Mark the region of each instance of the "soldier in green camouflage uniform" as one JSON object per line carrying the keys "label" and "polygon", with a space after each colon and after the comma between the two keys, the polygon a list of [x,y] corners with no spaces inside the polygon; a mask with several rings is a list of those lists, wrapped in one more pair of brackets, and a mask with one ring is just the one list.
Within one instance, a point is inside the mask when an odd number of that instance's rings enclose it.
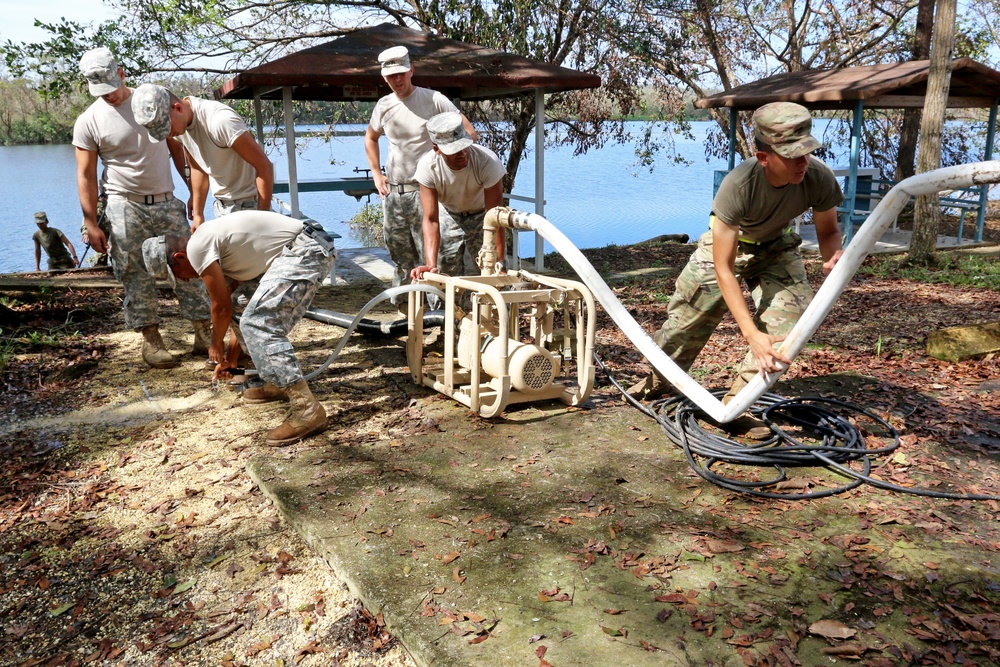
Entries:
{"label": "soldier in green camouflage uniform", "polygon": [[[723,401],[728,402],[757,372],[775,372],[790,361],[776,349],[801,316],[813,296],[799,252],[801,238],[789,229],[794,218],[811,208],[825,271],[830,272],[843,251],[835,207],[844,199],[839,184],[829,167],[809,154],[822,145],[811,134],[811,117],[807,109],[797,104],[782,102],[765,105],[754,113],[757,154],[726,175],[713,202],[710,230],[699,239],[698,246],[678,278],[665,323],[654,335],[654,340],[686,372],[729,308],[751,348],[738,371],[738,378]],[[628,390],[633,397],[649,399],[664,395],[670,388],[655,372]],[[744,299],[740,278],[748,285],[757,312],[752,315]],[[735,427],[747,426],[750,418],[742,418]]]}

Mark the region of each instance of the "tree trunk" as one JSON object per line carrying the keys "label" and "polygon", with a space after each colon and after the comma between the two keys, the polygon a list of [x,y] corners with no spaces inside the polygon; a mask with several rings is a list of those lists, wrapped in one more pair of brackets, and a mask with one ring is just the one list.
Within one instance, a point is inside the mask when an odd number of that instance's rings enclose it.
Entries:
{"label": "tree trunk", "polygon": [[[929,76],[921,126],[917,173],[924,173],[940,167],[942,131],[950,84],[950,77],[955,38],[956,12],[956,0],[938,0],[934,27]],[[938,195],[917,196],[914,215],[914,225],[907,262],[927,264],[933,261],[940,216]]]}
{"label": "tree trunk", "polygon": [[[917,142],[921,118],[921,109],[905,109],[901,128],[895,179],[902,180],[914,174]],[[918,9],[912,54],[912,60],[924,60],[929,58],[934,10],[934,0],[919,0]]]}

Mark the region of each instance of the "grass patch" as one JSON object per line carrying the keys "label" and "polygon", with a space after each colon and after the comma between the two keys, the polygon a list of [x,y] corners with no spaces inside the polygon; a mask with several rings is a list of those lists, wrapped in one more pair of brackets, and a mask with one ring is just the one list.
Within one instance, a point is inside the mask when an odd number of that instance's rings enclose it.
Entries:
{"label": "grass patch", "polygon": [[912,266],[903,264],[905,256],[877,256],[869,258],[859,269],[858,274],[886,279],[899,278],[923,283],[946,284],[961,287],[973,287],[1000,291],[1000,264],[996,257],[971,255],[963,253],[948,252],[938,254],[936,264],[932,266]]}

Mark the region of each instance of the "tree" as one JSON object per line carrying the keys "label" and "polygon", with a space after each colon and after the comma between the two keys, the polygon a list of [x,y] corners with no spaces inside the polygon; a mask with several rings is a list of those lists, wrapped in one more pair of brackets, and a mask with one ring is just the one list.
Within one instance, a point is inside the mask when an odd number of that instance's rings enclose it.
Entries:
{"label": "tree", "polygon": [[[956,0],[938,0],[933,33],[930,68],[920,131],[920,142],[917,168],[919,174],[939,168],[941,161],[942,131],[949,92],[951,68],[955,41],[956,11]],[[941,214],[937,194],[917,197],[914,214],[914,227],[907,259],[907,263],[920,264],[933,263],[936,246],[936,237]]]}
{"label": "tree", "polygon": [[[557,125],[551,140],[572,144],[580,151],[626,137],[622,121],[613,119],[633,113],[642,97],[642,70],[626,49],[635,18],[630,0],[558,0],[541,4],[528,0],[277,0],[269,3],[243,0],[112,0],[108,3],[124,12],[121,20],[100,24],[91,35],[81,26],[66,22],[46,27],[54,36],[45,43],[21,45],[6,44],[1,48],[12,72],[31,73],[48,82],[48,92],[59,92],[81,84],[74,65],[83,50],[102,43],[119,55],[128,73],[197,72],[220,78],[240,69],[343,34],[354,28],[388,20],[445,36],[600,75],[605,83],[600,92],[572,92],[552,95],[547,99],[548,121]],[[469,116],[486,125],[485,142],[507,158],[506,188],[512,187],[534,125],[534,101],[526,96],[475,106]],[[55,71],[54,62],[61,62],[62,71]]]}
{"label": "tree", "polygon": [[[895,176],[896,180],[902,180],[914,174],[915,160],[918,135],[921,119],[921,113],[919,109],[904,109],[900,133]],[[911,60],[924,60],[929,58],[933,17],[934,13],[934,0],[919,0],[911,56]]]}

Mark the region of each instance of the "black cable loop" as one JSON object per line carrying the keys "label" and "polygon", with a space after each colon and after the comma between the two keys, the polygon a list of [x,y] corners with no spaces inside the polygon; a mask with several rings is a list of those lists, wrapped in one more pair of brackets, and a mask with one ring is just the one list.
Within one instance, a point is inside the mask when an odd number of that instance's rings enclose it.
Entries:
{"label": "black cable loop", "polygon": [[[645,405],[628,395],[595,353],[595,362],[629,403],[659,423],[668,438],[682,449],[691,468],[704,479],[726,489],[756,497],[783,500],[817,499],[843,493],[865,484],[881,489],[928,497],[955,500],[1000,500],[1000,496],[950,493],[921,488],[904,487],[872,477],[873,457],[889,454],[900,446],[900,435],[889,422],[870,411],[853,404],[818,396],[790,398],[765,392],[748,411],[771,427],[774,436],[766,440],[747,444],[705,430],[699,421],[700,408],[684,396],[661,399]],[[799,467],[822,467],[844,479],[843,483],[830,488],[802,493],[765,490],[789,479],[786,470]],[[771,467],[776,473],[765,480],[741,479],[712,469],[722,465],[752,467]],[[875,424],[867,429],[874,437],[891,440],[890,444],[874,446],[854,422],[869,419]],[[790,432],[796,428],[810,434],[818,443],[803,442]],[[712,394],[719,399],[727,390],[712,390]],[[860,472],[850,465],[860,466]]]}

